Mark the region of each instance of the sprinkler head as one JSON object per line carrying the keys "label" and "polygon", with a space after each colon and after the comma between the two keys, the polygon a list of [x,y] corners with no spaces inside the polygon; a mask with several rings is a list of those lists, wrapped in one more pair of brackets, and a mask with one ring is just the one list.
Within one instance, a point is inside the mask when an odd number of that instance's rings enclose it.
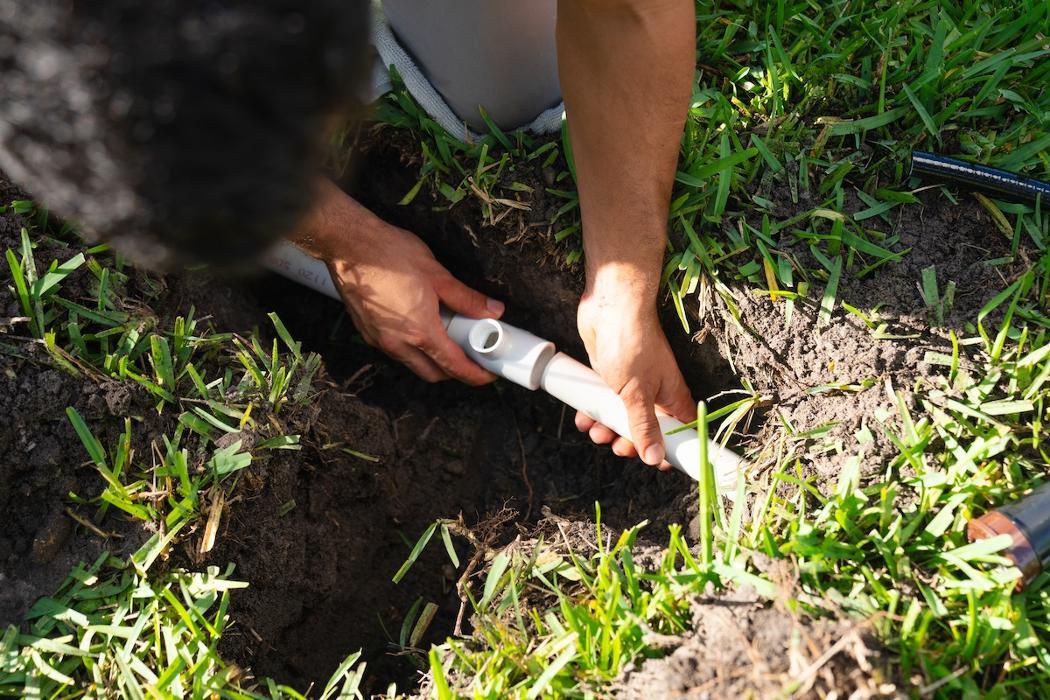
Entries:
{"label": "sprinkler head", "polygon": [[1022,576],[1017,585],[1017,590],[1022,590],[1042,571],[1050,559],[1050,482],[1037,488],[1029,494],[1018,500],[991,511],[968,523],[967,532],[970,542],[1007,534],[1013,540],[1004,553],[1020,571]]}
{"label": "sprinkler head", "polygon": [[1040,560],[1027,537],[1016,522],[999,511],[991,511],[976,519],[969,521],[967,528],[968,539],[972,542],[1007,534],[1011,536],[1012,542],[1010,546],[1004,553],[1021,572],[1022,576],[1018,581],[1016,587],[1019,592],[1042,570]]}

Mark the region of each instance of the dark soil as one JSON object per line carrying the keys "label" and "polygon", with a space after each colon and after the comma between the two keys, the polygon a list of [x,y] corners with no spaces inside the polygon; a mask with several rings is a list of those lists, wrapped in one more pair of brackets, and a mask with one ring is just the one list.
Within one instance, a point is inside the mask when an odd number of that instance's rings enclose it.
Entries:
{"label": "dark soil", "polygon": [[[442,606],[431,627],[435,641],[449,634],[460,603],[453,586],[458,575],[436,541],[400,585],[390,581],[417,537],[435,518],[462,516],[470,526],[507,506],[517,511],[519,523],[536,522],[542,505],[559,515],[592,522],[595,502],[602,502],[602,520],[617,529],[650,519],[653,538],[661,541],[667,523],[688,522],[695,486],[679,473],[663,473],[614,457],[607,448],[596,448],[572,426],[572,413],[552,398],[501,382],[477,390],[453,383],[428,384],[361,343],[340,306],[283,279],[269,276],[247,284],[244,290],[258,297],[258,307],[234,327],[261,326],[263,310],[276,310],[295,337],[323,355],[333,387],[318,403],[318,416],[309,428],[306,454],[256,470],[242,501],[231,510],[231,525],[211,560],[239,562],[238,574],[252,586],[233,601],[237,625],[228,638],[227,652],[250,663],[256,673],[301,683],[323,680],[346,652],[363,646],[373,688],[382,690],[389,679],[411,680],[413,667],[409,658],[383,655],[418,596]],[[535,235],[505,246],[506,236],[528,222],[510,219],[498,230],[466,231],[477,214],[466,208],[438,214],[426,206],[390,207],[412,183],[414,168],[400,166],[398,147],[380,144],[364,154],[365,169],[383,176],[363,179],[356,196],[388,220],[422,236],[446,265],[467,282],[508,302],[507,320],[539,329],[581,357],[575,329],[575,306],[581,280]],[[708,394],[725,387],[731,376],[724,372],[709,391],[699,381],[693,385]],[[379,459],[373,463],[340,451],[340,445]],[[294,500],[296,508],[279,518],[278,507]]]}
{"label": "dark soil", "polygon": [[[339,305],[271,276],[225,284],[197,275],[178,278],[154,305],[173,315],[194,306],[218,330],[267,329],[265,311],[276,310],[296,337],[325,357],[324,392],[289,428],[303,435],[303,451],[271,455],[248,470],[227,509],[210,563],[236,562],[236,576],[251,584],[233,598],[233,625],[223,642],[225,655],[294,686],[324,680],[347,653],[361,647],[369,664],[368,688],[381,691],[392,678],[405,690],[414,668],[411,657],[389,655],[405,615],[418,597],[441,606],[426,643],[449,635],[458,606],[454,571],[436,540],[400,585],[390,580],[425,527],[436,518],[463,516],[468,526],[509,504],[524,524],[535,523],[545,505],[557,516],[590,523],[595,501],[601,501],[603,521],[616,529],[649,519],[648,540],[659,545],[668,522],[689,522],[695,512],[695,486],[681,474],[656,472],[591,445],[573,429],[571,413],[553,400],[502,382],[477,390],[449,383],[427,385],[360,342]],[[922,360],[927,350],[945,351],[947,334],[929,330],[916,284],[922,268],[936,263],[939,281],[958,283],[957,302],[948,322],[957,325],[1009,281],[1010,271],[981,263],[1008,253],[1008,245],[978,206],[967,201],[955,208],[930,198],[924,207],[904,208],[893,227],[913,250],[901,264],[885,266],[863,281],[844,276],[839,297],[865,311],[880,303],[893,333],[920,335],[912,340],[875,340],[859,320],[837,308],[830,326],[818,330],[813,305],[797,303],[792,323],[785,324],[782,306],[732,283],[744,331],[723,322],[721,313],[697,314],[724,302],[714,295],[689,305],[696,337],[685,336],[669,303],[662,310],[669,338],[698,399],[750,382],[800,432],[834,421],[822,444],[808,448],[818,479],[833,479],[859,426],[870,426],[875,439],[866,447],[866,474],[878,474],[893,451],[877,423],[879,410],[890,407],[884,384],[905,390],[933,372]],[[0,336],[24,356],[0,353],[0,410],[9,417],[0,428],[0,624],[16,620],[36,596],[49,592],[77,559],[90,559],[103,547],[126,547],[137,539],[116,516],[102,524],[126,537],[103,541],[65,516],[67,491],[90,494],[101,485],[61,409],[73,404],[108,444],[127,414],[144,415],[142,399],[55,370],[33,343],[11,340],[26,329],[14,324]],[[414,183],[418,166],[403,155],[419,151],[389,131],[369,134],[358,167],[357,196],[387,220],[422,236],[446,265],[465,282],[508,302],[507,320],[541,332],[580,358],[574,309],[582,283],[578,269],[567,268],[543,222],[554,203],[537,196],[531,212],[515,212],[489,228],[469,199],[446,212],[424,191],[408,208],[394,205]],[[866,665],[867,638],[849,622],[800,619],[739,592],[696,602],[697,631],[666,643],[670,655],[632,670],[621,683],[625,697],[719,696],[745,691],[765,695],[813,664],[843,635],[854,635],[808,675],[804,689],[809,694],[860,687],[879,674]],[[756,421],[750,480],[762,480],[785,436],[781,420]],[[0,218],[0,242],[16,247],[18,219]],[[856,384],[876,380],[868,390],[809,393],[814,386]],[[3,277],[0,304],[4,317],[17,317]],[[180,556],[197,563],[192,537]],[[14,195],[0,187],[3,204]],[[145,438],[157,437],[140,421]]]}
{"label": "dark soil", "polygon": [[[0,628],[18,621],[35,599],[55,589],[78,561],[92,561],[105,549],[121,554],[137,547],[149,535],[134,525],[119,522],[107,523],[108,539],[80,536],[66,512],[70,492],[89,498],[100,493],[103,484],[65,415],[67,405],[75,408],[105,444],[111,444],[123,428],[123,416],[137,414],[146,407],[145,396],[128,385],[77,377],[52,366],[44,346],[27,338],[28,328],[18,319],[23,313],[8,290],[10,274],[5,260],[0,275],[0,395],[0,551]],[[15,213],[0,214],[0,250],[20,250],[20,231],[26,223]],[[40,246],[35,252],[38,262],[45,265],[55,258],[66,260],[76,252],[54,243]],[[26,197],[0,174],[0,206]],[[84,272],[77,272],[67,280],[66,287],[74,292],[84,281]],[[81,513],[90,520],[94,513]]]}

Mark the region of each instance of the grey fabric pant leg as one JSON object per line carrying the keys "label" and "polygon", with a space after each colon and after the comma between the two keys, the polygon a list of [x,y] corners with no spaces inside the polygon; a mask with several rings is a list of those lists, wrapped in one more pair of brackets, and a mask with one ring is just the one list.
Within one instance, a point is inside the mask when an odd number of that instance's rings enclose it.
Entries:
{"label": "grey fabric pant leg", "polygon": [[555,41],[556,0],[383,0],[382,6],[392,31],[451,109],[473,129],[483,132],[487,129],[477,110],[481,105],[501,128],[511,129],[527,124],[542,112],[561,101]]}

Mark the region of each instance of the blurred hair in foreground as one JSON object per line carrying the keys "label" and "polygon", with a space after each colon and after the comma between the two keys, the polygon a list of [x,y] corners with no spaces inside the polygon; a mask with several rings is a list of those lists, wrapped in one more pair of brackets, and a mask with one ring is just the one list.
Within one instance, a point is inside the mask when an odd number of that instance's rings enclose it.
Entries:
{"label": "blurred hair in foreground", "polygon": [[252,257],[293,226],[309,205],[329,126],[354,112],[356,93],[366,69],[368,6],[367,0],[101,0],[7,0],[0,4],[0,167],[33,196],[92,236],[109,240],[140,263],[156,266],[179,260],[227,264]]}

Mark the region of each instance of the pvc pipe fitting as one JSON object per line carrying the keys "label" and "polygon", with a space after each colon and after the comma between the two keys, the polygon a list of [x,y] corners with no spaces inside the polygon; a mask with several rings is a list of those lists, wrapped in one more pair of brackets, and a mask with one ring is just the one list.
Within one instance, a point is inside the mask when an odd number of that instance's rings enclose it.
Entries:
{"label": "pvc pipe fitting", "polygon": [[[553,343],[497,319],[472,319],[452,313],[442,307],[441,315],[449,335],[473,361],[489,371],[531,390],[542,389],[571,407],[584,413],[627,439],[631,440],[630,425],[625,405],[616,392],[604,382],[595,371],[565,354],[557,352]],[[263,264],[271,270],[335,299],[341,298],[324,263],[311,257],[288,241],[282,241],[263,257]],[[667,461],[696,481],[700,479],[700,441],[696,430],[680,430],[684,425],[675,418],[658,413],[657,417],[663,436]],[[738,474],[746,465],[739,456],[715,442],[708,440],[708,460],[713,468],[718,492],[731,496],[735,491]]]}
{"label": "pvc pipe fitting", "polygon": [[474,319],[443,313],[449,335],[465,352],[469,358],[487,370],[531,390],[540,389],[542,372],[556,352],[554,344],[524,330],[495,319]]}

